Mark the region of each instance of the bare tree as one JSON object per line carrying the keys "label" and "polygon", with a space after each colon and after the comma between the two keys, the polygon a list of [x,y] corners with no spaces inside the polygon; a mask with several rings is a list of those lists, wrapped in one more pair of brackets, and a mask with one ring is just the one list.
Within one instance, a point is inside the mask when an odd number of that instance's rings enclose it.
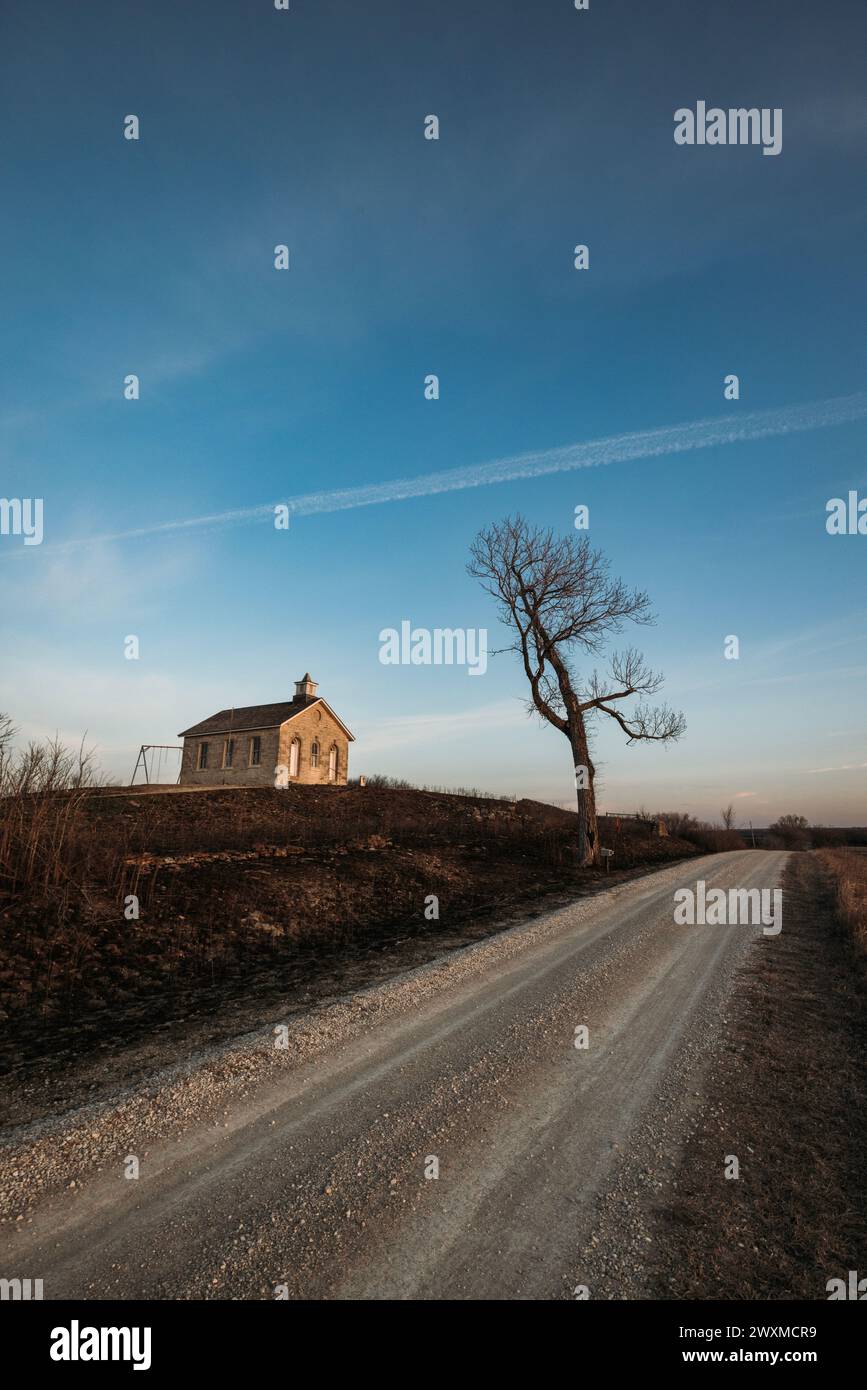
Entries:
{"label": "bare tree", "polygon": [[0,711],[0,791],[1,793],[6,779],[6,772],[11,754],[12,745],[17,731],[10,716]]}
{"label": "bare tree", "polygon": [[109,785],[109,781],[95,765],[96,749],[86,747],[84,735],[77,752],[68,749],[58,735],[38,741],[31,740],[25,747],[16,750],[13,745],[17,730],[8,716],[0,712],[0,796],[17,796],[50,795],[56,792],[82,790]]}
{"label": "bare tree", "polygon": [[728,807],[721,810],[721,815],[724,829],[731,830],[735,827],[735,814],[731,802]]}
{"label": "bare tree", "polygon": [[[603,713],[617,723],[631,742],[638,740],[671,741],[685,731],[685,717],[664,705],[648,706],[643,699],[659,690],[663,677],[647,667],[641,654],[633,648],[611,654],[604,676],[595,671],[582,682],[573,671],[574,650],[598,657],[609,635],[620,631],[627,620],[644,625],[654,622],[648,595],[608,576],[608,564],[600,552],[592,550],[586,537],[556,537],[552,531],[534,529],[519,515],[480,532],[473,542],[468,570],[498,602],[502,622],[515,633],[509,648],[520,656],[532,695],[528,706],[567,737],[571,748],[577,789],[579,864],[590,865],[600,861],[594,785],[595,769],[589,752],[588,721]],[[628,714],[615,707],[617,703],[637,695],[640,701]]]}
{"label": "bare tree", "polygon": [[794,814],[786,814],[779,817],[769,828],[772,833],[780,837],[785,848],[790,849],[803,849],[808,846],[809,836],[809,824],[805,816]]}
{"label": "bare tree", "polygon": [[664,820],[670,835],[675,838],[686,838],[688,832],[696,830],[699,825],[698,820],[689,813],[678,811],[663,811],[657,812],[658,818]]}

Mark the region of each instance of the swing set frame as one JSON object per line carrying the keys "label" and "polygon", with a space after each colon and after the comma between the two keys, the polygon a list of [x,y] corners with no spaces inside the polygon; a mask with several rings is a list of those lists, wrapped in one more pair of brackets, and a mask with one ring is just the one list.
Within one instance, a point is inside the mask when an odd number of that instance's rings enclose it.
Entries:
{"label": "swing set frame", "polygon": [[[183,749],[182,745],[157,745],[141,744],[133,773],[129,786],[135,785],[136,776],[140,766],[144,772],[144,784],[151,785],[147,762],[147,753],[155,751],[159,752],[158,763],[158,769],[162,764],[162,752],[167,751],[177,751],[182,753]],[[179,783],[181,774],[181,763],[179,762],[178,772],[174,783]],[[153,784],[159,786],[159,781]]]}

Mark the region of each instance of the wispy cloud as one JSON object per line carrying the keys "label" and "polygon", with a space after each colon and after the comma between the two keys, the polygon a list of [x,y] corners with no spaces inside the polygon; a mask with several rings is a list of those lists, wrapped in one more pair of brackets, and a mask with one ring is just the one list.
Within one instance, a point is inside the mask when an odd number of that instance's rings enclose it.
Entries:
{"label": "wispy cloud", "polygon": [[806,770],[810,773],[833,773],[867,769],[867,762],[860,762],[862,763],[848,764],[817,768]]}
{"label": "wispy cloud", "polygon": [[[867,391],[853,395],[738,416],[732,415],[620,435],[497,459],[489,462],[341,490],[324,491],[283,498],[267,504],[160,523],[128,530],[72,539],[42,547],[42,552],[78,549],[102,542],[181,533],[192,530],[225,527],[272,518],[276,504],[288,505],[293,516],[308,516],[388,503],[556,473],[670,455],[841,425],[867,416]],[[7,556],[26,553],[20,548],[4,550]]]}
{"label": "wispy cloud", "polygon": [[[835,616],[829,620],[773,640],[750,644],[750,668],[758,673],[753,676],[738,675],[737,688],[801,681],[824,681],[843,676],[856,676],[865,672],[863,667],[830,668],[817,660],[829,652],[840,649],[850,651],[857,645],[867,641],[866,610],[860,609]],[[731,690],[733,669],[698,679],[693,678],[691,666],[680,671],[669,668],[668,682],[681,700],[685,695],[720,689]],[[802,670],[788,671],[780,669],[790,656],[799,663],[812,662]],[[846,634],[843,638],[835,637],[840,630]],[[804,650],[804,644],[814,644]],[[825,737],[838,736],[827,733]]]}
{"label": "wispy cloud", "polygon": [[363,739],[363,753],[390,751],[397,747],[423,745],[440,741],[446,733],[452,742],[462,735],[477,734],[480,729],[503,728],[518,728],[526,725],[528,716],[523,701],[507,700],[464,711],[422,713],[372,722],[367,725]]}

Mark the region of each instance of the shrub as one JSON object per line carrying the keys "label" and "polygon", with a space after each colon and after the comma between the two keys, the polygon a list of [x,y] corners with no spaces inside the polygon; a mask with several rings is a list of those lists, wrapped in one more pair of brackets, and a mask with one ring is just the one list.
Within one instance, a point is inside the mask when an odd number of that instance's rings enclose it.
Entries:
{"label": "shrub", "polygon": [[31,743],[17,751],[12,748],[15,731],[8,716],[0,715],[0,893],[46,904],[57,920],[63,920],[73,903],[81,899],[83,880],[98,866],[104,870],[105,846],[84,828],[83,804],[91,790],[103,782],[95,768],[93,751],[81,746],[77,752],[65,748],[58,738]]}
{"label": "shrub", "polygon": [[707,854],[745,848],[747,844],[742,834],[735,830],[728,830],[699,820],[688,813],[677,811],[660,811],[656,815],[664,821],[671,836],[688,841]]}

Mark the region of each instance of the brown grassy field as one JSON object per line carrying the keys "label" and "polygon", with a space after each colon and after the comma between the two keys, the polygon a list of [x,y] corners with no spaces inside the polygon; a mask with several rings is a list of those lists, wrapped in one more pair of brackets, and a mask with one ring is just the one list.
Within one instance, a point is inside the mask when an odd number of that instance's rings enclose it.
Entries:
{"label": "brown grassy field", "polygon": [[833,881],[836,914],[851,935],[855,947],[862,959],[867,955],[867,850],[854,849],[824,849],[817,852],[816,857]]}
{"label": "brown grassy field", "polygon": [[[382,950],[399,937],[457,930],[468,917],[484,918],[518,903],[534,903],[551,890],[587,888],[603,875],[574,868],[574,816],[542,803],[373,787],[291,787],[283,790],[249,789],[154,793],[85,790],[4,800],[0,805],[0,1013],[7,1060],[42,1044],[54,1025],[72,1026],[81,1049],[124,1021],[147,1028],[186,1010],[227,986],[237,990],[263,977],[314,971],[342,954]],[[615,850],[610,882],[625,870],[695,854],[694,845],[658,835],[638,822],[601,821],[602,840]],[[429,894],[438,898],[439,920],[424,915]],[[124,915],[130,896],[138,898],[138,918]]]}

